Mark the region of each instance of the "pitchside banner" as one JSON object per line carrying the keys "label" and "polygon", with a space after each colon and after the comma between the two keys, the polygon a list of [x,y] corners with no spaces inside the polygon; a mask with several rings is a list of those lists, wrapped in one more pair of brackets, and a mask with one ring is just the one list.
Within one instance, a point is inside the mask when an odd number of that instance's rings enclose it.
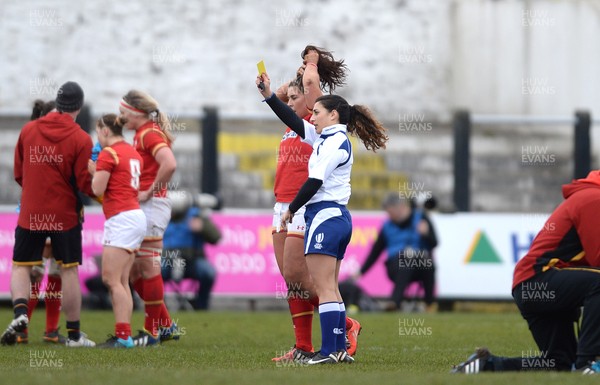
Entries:
{"label": "pitchside banner", "polygon": [[[488,214],[462,213],[458,214],[436,214],[432,216],[440,244],[435,251],[437,286],[437,294],[439,298],[510,299],[512,275],[515,262],[524,255],[536,233],[544,226],[552,226],[546,222],[547,216],[536,214]],[[217,246],[206,246],[208,258],[215,266],[219,274],[214,289],[214,295],[245,296],[265,296],[284,297],[287,290],[276,265],[271,238],[271,215],[266,213],[215,213],[212,218],[222,231],[223,237]],[[369,214],[354,212],[353,217],[353,236],[341,268],[340,279],[344,279],[360,268],[365,259],[385,218],[383,214]],[[104,220],[102,213],[88,213],[84,224],[83,241],[84,262],[80,269],[82,284],[88,277],[99,274],[94,258],[100,255]],[[17,215],[13,213],[2,213],[0,219],[0,296],[8,298],[12,252]],[[383,253],[378,263],[357,283],[371,296],[388,296],[393,288],[385,273]]]}

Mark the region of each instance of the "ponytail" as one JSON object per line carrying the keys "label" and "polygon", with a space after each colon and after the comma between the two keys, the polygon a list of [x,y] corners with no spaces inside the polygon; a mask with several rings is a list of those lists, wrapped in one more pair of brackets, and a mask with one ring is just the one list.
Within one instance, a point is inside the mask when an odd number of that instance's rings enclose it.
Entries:
{"label": "ponytail", "polygon": [[386,129],[374,116],[370,110],[366,107],[361,105],[350,106],[350,111],[348,125],[348,132],[354,134],[359,137],[367,149],[375,152],[381,148],[385,149],[389,138],[385,133]]}
{"label": "ponytail", "polygon": [[160,129],[165,135],[168,138],[169,142],[173,142],[175,139],[171,131],[171,125],[166,114],[162,112],[157,109],[151,113],[150,112],[150,117],[153,122],[158,125]]}
{"label": "ponytail", "polygon": [[123,132],[124,126],[127,122],[127,118],[120,116],[115,115],[117,114],[106,114],[102,116],[102,117],[98,119],[97,124],[100,128],[106,127],[110,130],[113,135],[118,136],[123,136]]}
{"label": "ponytail", "polygon": [[316,99],[316,103],[320,103],[326,110],[330,111],[337,110],[339,117],[339,123],[347,125],[347,131],[360,139],[368,150],[376,151],[381,148],[386,148],[386,143],[389,139],[385,132],[386,130],[367,107],[360,105],[356,105],[350,106],[345,99],[337,95],[324,95]]}
{"label": "ponytail", "polygon": [[45,102],[42,100],[38,99],[34,101],[34,104],[30,118],[30,120],[35,120],[44,116],[55,108],[55,102],[53,101]]}
{"label": "ponytail", "polygon": [[166,136],[169,142],[173,142],[175,138],[171,132],[171,126],[169,121],[167,115],[159,110],[158,102],[151,96],[143,92],[136,90],[130,90],[123,98],[122,102],[131,107],[130,110],[132,110],[136,113],[146,114],[148,118],[155,123]]}

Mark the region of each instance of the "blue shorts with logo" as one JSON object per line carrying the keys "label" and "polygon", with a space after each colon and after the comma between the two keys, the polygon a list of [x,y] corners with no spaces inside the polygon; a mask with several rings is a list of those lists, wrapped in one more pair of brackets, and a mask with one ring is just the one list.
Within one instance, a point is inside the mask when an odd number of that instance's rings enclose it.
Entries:
{"label": "blue shorts with logo", "polygon": [[330,255],[339,260],[343,259],[347,247],[350,241],[352,233],[352,221],[351,216],[345,205],[341,205],[337,203],[329,201],[324,201],[306,205],[305,220],[307,226],[304,239],[305,243],[305,255],[310,254],[319,254]]}

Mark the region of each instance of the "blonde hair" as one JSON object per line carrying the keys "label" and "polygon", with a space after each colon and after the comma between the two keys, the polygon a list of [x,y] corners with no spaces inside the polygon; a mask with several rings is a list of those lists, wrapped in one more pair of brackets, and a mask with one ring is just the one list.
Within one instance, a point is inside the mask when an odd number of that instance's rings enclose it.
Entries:
{"label": "blonde hair", "polygon": [[170,142],[174,141],[174,137],[171,132],[171,126],[166,114],[159,110],[158,102],[153,97],[148,94],[138,90],[131,90],[122,98],[125,102],[136,109],[141,111],[146,114],[147,114],[148,118],[158,125],[161,130],[167,137]]}

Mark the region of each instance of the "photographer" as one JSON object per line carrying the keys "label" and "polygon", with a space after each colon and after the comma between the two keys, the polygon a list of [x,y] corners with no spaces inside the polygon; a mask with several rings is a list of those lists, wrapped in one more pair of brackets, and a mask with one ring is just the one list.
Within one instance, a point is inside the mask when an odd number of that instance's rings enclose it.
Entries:
{"label": "photographer", "polygon": [[365,263],[355,275],[355,279],[365,274],[375,263],[383,251],[387,250],[387,259],[385,263],[388,277],[395,285],[391,297],[392,303],[388,310],[400,309],[404,296],[404,291],[410,283],[420,281],[424,287],[426,307],[429,311],[434,301],[435,270],[432,253],[438,242],[432,223],[426,214],[420,209],[414,207],[410,201],[401,198],[396,194],[392,194],[385,199],[383,206],[390,218],[384,223]]}
{"label": "photographer", "polygon": [[[204,243],[215,244],[222,238],[219,230],[206,213],[207,209],[201,207],[203,202],[196,201],[190,204],[184,200],[174,198],[174,196],[169,196],[173,202],[171,220],[164,234],[165,259],[162,266],[162,274],[164,281],[172,280],[178,282],[185,278],[193,279],[199,283],[199,288],[192,302],[194,310],[207,310],[209,306],[210,293],[216,278],[216,270],[206,258],[204,248]],[[179,195],[188,196],[179,191]]]}

